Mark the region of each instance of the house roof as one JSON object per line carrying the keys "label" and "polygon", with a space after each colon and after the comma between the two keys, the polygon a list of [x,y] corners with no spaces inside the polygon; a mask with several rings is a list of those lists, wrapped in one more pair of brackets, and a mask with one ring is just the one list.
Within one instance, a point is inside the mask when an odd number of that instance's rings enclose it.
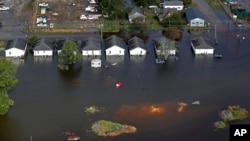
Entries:
{"label": "house roof", "polygon": [[196,18],[204,19],[203,15],[201,13],[198,9],[194,8],[187,8],[185,11],[185,13],[187,21],[190,21]]}
{"label": "house roof", "polygon": [[164,8],[162,14],[161,12],[158,16],[159,19],[162,19],[166,17],[167,15],[168,17],[168,13],[169,15],[171,11],[172,12],[174,13],[178,11],[177,8]]}
{"label": "house roof", "polygon": [[101,39],[93,37],[90,37],[82,41],[81,46],[82,50],[101,50]]}
{"label": "house roof", "polygon": [[162,49],[176,49],[175,42],[176,41],[172,41],[168,38],[164,36],[162,37],[160,37],[156,39],[154,39],[154,41],[156,48],[157,49],[161,50]]}
{"label": "house roof", "polygon": [[105,41],[106,49],[107,49],[115,45],[120,47],[124,49],[125,49],[125,44],[123,39],[115,35],[113,35],[105,39]]}
{"label": "house roof", "polygon": [[130,11],[129,16],[134,15],[132,14],[138,13],[144,16],[144,12],[143,9],[142,9],[139,7],[135,6],[131,9],[131,13]]}
{"label": "house roof", "polygon": [[163,5],[164,6],[183,6],[183,1],[175,0],[171,1],[167,0],[164,0]]}
{"label": "house roof", "polygon": [[27,44],[25,39],[21,38],[14,38],[16,39],[7,41],[6,47],[6,51],[8,49],[14,48],[17,48],[21,50],[25,50],[26,44]]}
{"label": "house roof", "polygon": [[53,45],[52,41],[47,38],[42,38],[38,40],[36,46],[35,45],[34,50],[53,50]]}
{"label": "house roof", "polygon": [[136,36],[134,36],[134,37],[128,40],[128,46],[130,50],[131,50],[135,48],[140,47],[140,48],[145,49],[145,45],[143,40],[140,38]]}
{"label": "house roof", "polygon": [[193,43],[194,48],[199,49],[213,49],[213,48],[208,41],[209,40],[207,40],[202,37],[196,37],[192,39],[191,40],[192,45]]}
{"label": "house roof", "polygon": [[65,42],[70,41],[72,41],[76,43],[76,46],[78,44],[76,40],[70,39],[72,38],[66,37],[68,38],[62,39],[57,41],[56,49],[59,50],[61,50]]}

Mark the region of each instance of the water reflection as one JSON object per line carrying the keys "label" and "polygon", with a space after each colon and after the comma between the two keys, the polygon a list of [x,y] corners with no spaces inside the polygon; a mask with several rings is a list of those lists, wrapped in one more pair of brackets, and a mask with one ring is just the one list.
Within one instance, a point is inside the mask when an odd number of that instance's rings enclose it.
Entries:
{"label": "water reflection", "polygon": [[116,64],[123,62],[124,60],[124,56],[106,56],[106,62],[110,64],[113,64],[118,63]]}
{"label": "water reflection", "polygon": [[41,63],[52,63],[53,57],[36,57],[38,56],[34,57],[34,63],[38,64]]}
{"label": "water reflection", "polygon": [[23,65],[25,60],[20,58],[11,58],[7,57],[6,60],[8,60],[12,62],[15,66]]}

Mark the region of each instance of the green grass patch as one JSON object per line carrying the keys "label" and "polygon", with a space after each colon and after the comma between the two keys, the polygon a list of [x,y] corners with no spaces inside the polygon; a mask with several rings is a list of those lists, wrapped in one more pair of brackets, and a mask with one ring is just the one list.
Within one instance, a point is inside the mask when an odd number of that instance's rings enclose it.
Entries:
{"label": "green grass patch", "polygon": [[218,1],[219,0],[206,0],[206,1],[211,8],[219,10],[222,10],[221,6]]}

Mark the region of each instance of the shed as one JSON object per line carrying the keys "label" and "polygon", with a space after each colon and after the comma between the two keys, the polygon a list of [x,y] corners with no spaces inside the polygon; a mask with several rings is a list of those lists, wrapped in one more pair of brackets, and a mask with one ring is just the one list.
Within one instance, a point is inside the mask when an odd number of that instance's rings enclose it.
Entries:
{"label": "shed", "polygon": [[187,21],[191,28],[192,27],[204,27],[205,25],[205,20],[203,16],[199,10],[195,8],[187,8],[185,11],[185,17]]}
{"label": "shed", "polygon": [[202,37],[196,37],[192,39],[191,40],[191,45],[193,52],[194,50],[195,55],[213,55],[214,53],[214,49],[207,40]]}
{"label": "shed", "polygon": [[144,42],[141,38],[135,36],[135,37],[132,38],[128,40],[128,46],[129,52],[131,56],[135,55],[139,56],[137,55],[146,55],[146,48]]}
{"label": "shed", "polygon": [[101,67],[101,60],[99,59],[92,59],[91,62],[91,67],[92,67],[96,68]]}
{"label": "shed", "polygon": [[25,39],[21,38],[14,38],[16,39],[7,41],[6,47],[5,50],[5,56],[8,57],[23,57],[25,54],[27,46],[27,43]]}

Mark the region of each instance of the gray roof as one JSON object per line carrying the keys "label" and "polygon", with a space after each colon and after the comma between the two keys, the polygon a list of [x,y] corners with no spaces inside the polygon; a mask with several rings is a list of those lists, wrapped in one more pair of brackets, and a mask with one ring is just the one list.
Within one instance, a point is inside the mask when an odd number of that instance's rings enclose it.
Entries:
{"label": "gray roof", "polygon": [[179,11],[175,8],[164,8],[162,14],[161,12],[158,16],[159,19],[163,19],[164,18],[171,12],[175,13],[175,12]]}
{"label": "gray roof", "polygon": [[113,35],[105,39],[105,43],[106,49],[107,49],[115,45],[120,47],[124,49],[125,49],[125,43],[123,39],[115,35]]}
{"label": "gray roof", "polygon": [[100,38],[90,37],[82,41],[81,46],[82,50],[101,50],[101,39]]}
{"label": "gray roof", "polygon": [[27,44],[25,39],[21,38],[14,38],[16,39],[7,41],[6,48],[6,49],[17,48],[21,50],[25,50],[26,44]]}
{"label": "gray roof", "polygon": [[163,5],[166,6],[177,6],[175,5],[179,6],[183,6],[183,1],[175,0],[170,1],[168,0],[164,0],[164,1]]}
{"label": "gray roof", "polygon": [[143,9],[142,9],[139,7],[135,6],[131,9],[131,13],[130,11],[129,16],[134,15],[132,14],[138,13],[144,16],[144,12]]}
{"label": "gray roof", "polygon": [[198,9],[194,8],[187,8],[185,11],[185,15],[188,22],[189,22],[194,19],[197,18],[204,19],[203,15],[201,13]]}
{"label": "gray roof", "polygon": [[134,37],[128,40],[128,46],[130,50],[138,47],[145,49],[145,45],[143,40],[140,38],[136,36],[134,36]]}
{"label": "gray roof", "polygon": [[202,37],[196,37],[191,39],[191,43],[193,44],[194,48],[201,49],[213,49],[213,48],[208,41],[209,40],[207,40]]}
{"label": "gray roof", "polygon": [[38,40],[36,45],[33,50],[53,50],[53,45],[52,41],[47,38],[42,38]]}
{"label": "gray roof", "polygon": [[78,42],[77,41],[72,39],[68,37],[64,39],[62,39],[57,41],[56,49],[59,50],[61,50],[65,42],[70,41],[72,41],[76,43],[77,46]]}

